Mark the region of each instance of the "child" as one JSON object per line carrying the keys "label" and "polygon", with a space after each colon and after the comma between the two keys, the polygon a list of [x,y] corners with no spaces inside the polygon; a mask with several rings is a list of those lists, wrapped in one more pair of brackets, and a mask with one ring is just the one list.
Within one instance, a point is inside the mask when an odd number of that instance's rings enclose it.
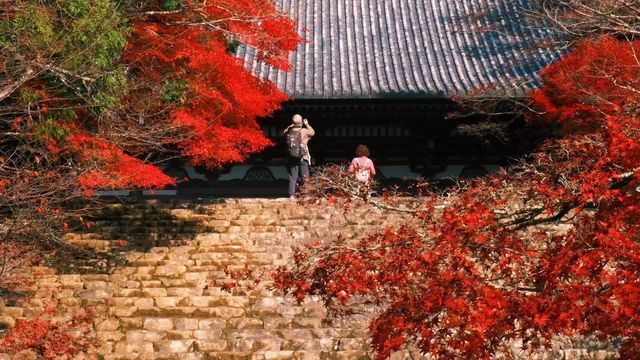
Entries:
{"label": "child", "polygon": [[375,168],[373,162],[368,157],[370,153],[368,147],[361,144],[357,146],[355,153],[356,157],[352,159],[348,169],[350,173],[354,173],[355,179],[363,183],[368,183],[375,174]]}

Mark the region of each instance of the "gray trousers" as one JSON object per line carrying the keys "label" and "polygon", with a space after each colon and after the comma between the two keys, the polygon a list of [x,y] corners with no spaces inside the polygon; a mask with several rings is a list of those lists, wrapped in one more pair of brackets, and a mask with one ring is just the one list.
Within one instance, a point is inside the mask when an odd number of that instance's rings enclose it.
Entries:
{"label": "gray trousers", "polygon": [[304,183],[304,179],[309,176],[309,164],[307,160],[302,160],[296,161],[298,160],[290,160],[287,166],[289,174],[289,186],[288,193],[290,197],[295,195],[298,182],[302,185]]}

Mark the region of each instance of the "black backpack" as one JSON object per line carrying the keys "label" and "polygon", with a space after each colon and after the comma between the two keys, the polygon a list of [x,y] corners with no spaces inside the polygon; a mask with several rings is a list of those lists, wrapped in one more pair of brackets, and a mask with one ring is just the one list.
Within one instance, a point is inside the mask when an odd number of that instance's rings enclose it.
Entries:
{"label": "black backpack", "polygon": [[287,131],[287,136],[286,138],[287,142],[288,154],[291,158],[296,159],[302,159],[305,154],[305,150],[302,141],[302,137],[301,130],[292,130]]}

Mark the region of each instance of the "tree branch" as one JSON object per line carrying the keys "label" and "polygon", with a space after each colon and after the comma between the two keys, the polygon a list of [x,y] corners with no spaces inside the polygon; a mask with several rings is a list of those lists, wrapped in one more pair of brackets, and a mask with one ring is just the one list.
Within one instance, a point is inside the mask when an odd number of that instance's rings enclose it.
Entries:
{"label": "tree branch", "polygon": [[17,81],[8,85],[4,86],[0,91],[0,102],[4,99],[9,96],[25,83],[35,78],[39,74],[33,68],[29,67],[20,77]]}

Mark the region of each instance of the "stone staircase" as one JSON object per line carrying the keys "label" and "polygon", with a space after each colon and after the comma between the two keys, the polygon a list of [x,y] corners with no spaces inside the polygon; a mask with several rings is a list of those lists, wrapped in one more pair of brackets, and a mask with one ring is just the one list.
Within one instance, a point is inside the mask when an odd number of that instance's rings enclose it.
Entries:
{"label": "stone staircase", "polygon": [[[205,204],[186,201],[150,201],[128,205],[116,204],[106,207],[85,233],[70,234],[67,239],[70,243],[99,250],[98,255],[121,253],[127,261],[123,263],[114,262],[105,256],[97,256],[53,269],[42,269],[47,275],[37,277],[33,297],[0,303],[0,324],[12,325],[16,318],[36,316],[43,313],[46,301],[51,297],[70,310],[95,308],[97,312],[94,328],[99,344],[95,354],[100,359],[367,359],[372,356],[367,340],[369,314],[328,321],[322,304],[312,299],[299,305],[292,299],[270,289],[270,275],[275,268],[289,263],[295,247],[304,243],[339,236],[352,237],[400,224],[407,215],[383,212],[355,202],[345,209],[322,203],[305,208],[288,199],[243,199],[217,201]],[[616,359],[616,350],[589,339],[557,339],[553,349],[515,357],[543,359]],[[231,280],[226,272],[250,269],[260,280],[259,284],[240,286],[227,291],[222,287]],[[394,354],[391,359],[418,359],[405,351]],[[0,360],[10,359],[0,353]]]}
{"label": "stone staircase", "polygon": [[[67,274],[52,273],[38,279],[35,299],[0,308],[0,316],[9,321],[7,314],[17,317],[39,315],[43,310],[43,299],[52,296],[70,309],[92,307],[100,314],[95,323],[96,335],[101,344],[97,352],[103,359],[364,359],[371,355],[366,341],[368,324],[366,316],[335,320],[328,323],[321,303],[309,300],[299,305],[292,299],[269,289],[271,272],[277,267],[288,264],[295,246],[329,236],[362,234],[402,220],[402,215],[385,213],[354,204],[346,211],[324,204],[315,205],[312,211],[288,199],[264,200],[245,199],[198,205],[188,202],[147,202],[142,204],[109,206],[92,223],[91,232],[69,235],[68,242],[107,251],[125,251],[127,263],[110,269],[106,274],[86,272],[95,266],[67,269]],[[244,286],[225,291],[221,287],[231,280],[224,270],[242,270],[247,268],[262,278],[259,284],[251,287]]]}

